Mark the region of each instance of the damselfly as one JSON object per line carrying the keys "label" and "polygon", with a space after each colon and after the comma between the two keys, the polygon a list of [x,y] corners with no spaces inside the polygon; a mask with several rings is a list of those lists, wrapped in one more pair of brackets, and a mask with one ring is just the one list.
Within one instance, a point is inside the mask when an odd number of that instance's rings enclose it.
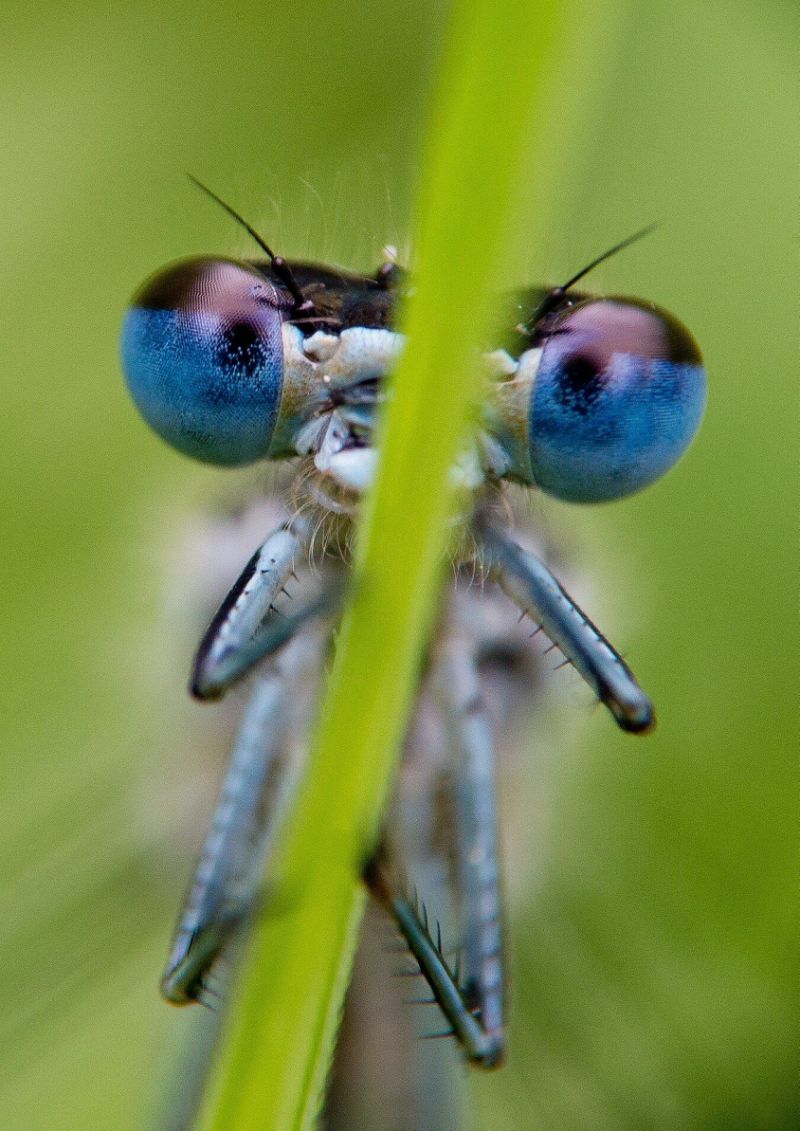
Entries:
{"label": "damselfly", "polygon": [[[624,731],[644,734],[654,723],[653,707],[621,656],[569,595],[541,558],[533,532],[512,529],[506,486],[513,483],[569,501],[590,503],[624,497],[658,479],[683,454],[700,424],[707,385],[699,351],[686,327],[650,302],[580,293],[574,287],[593,267],[632,241],[626,239],[557,288],[525,290],[504,300],[503,337],[485,357],[486,379],[476,427],[454,473],[469,490],[453,555],[455,582],[444,596],[407,744],[405,773],[426,782],[427,800],[418,800],[411,836],[395,816],[364,872],[364,882],[395,923],[468,1060],[485,1068],[500,1064],[504,1054],[505,988],[496,819],[494,749],[508,704],[537,670],[532,635],[540,631],[576,670]],[[211,622],[197,650],[190,681],[194,697],[215,699],[247,676],[250,697],[161,985],[167,1000],[179,1004],[203,1000],[213,966],[246,921],[301,775],[303,759],[287,753],[300,689],[315,687],[346,591],[352,527],[375,467],[374,429],[389,375],[404,345],[395,314],[409,280],[392,261],[370,277],[279,257],[226,203],[218,201],[256,240],[267,259],[193,258],[168,266],[143,285],[126,315],[121,355],[131,394],[147,422],[176,449],[204,462],[239,467],[259,460],[296,462],[296,471],[280,499],[282,517],[250,559]],[[456,958],[447,953],[434,919],[413,893],[413,868],[402,856],[424,845],[450,879],[460,945]]]}

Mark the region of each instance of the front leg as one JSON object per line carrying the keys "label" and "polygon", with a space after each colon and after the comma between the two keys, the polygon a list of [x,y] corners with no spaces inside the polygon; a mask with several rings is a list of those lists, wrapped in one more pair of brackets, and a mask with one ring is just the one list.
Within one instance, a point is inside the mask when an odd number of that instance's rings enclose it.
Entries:
{"label": "front leg", "polygon": [[654,727],[655,720],[652,703],[619,653],[571,598],[545,564],[533,554],[524,550],[503,531],[479,515],[477,529],[487,555],[490,574],[523,612],[530,614],[608,708],[622,730],[634,733],[645,733]]}
{"label": "front leg", "polygon": [[272,532],[252,557],[215,614],[197,650],[191,675],[190,688],[193,695],[202,700],[217,698],[255,662],[247,657],[248,662],[242,664],[242,653],[273,609],[275,600],[293,572],[296,560],[305,552],[311,533],[310,520],[306,517],[289,520]]}

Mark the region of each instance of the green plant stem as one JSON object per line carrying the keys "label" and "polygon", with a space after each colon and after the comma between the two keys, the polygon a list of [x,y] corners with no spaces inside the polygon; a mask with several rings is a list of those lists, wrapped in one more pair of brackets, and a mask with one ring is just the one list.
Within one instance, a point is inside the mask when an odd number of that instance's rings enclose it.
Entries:
{"label": "green plant stem", "polygon": [[520,167],[531,159],[563,29],[562,8],[552,0],[465,0],[456,4],[428,143],[419,210],[417,291],[407,310],[408,345],[397,372],[381,438],[381,466],[364,514],[357,547],[354,596],[340,633],[334,668],[312,754],[312,768],[282,853],[276,907],[254,936],[230,1020],[225,1053],[208,1102],[204,1126],[215,1131],[257,1131],[311,1127],[321,1101],[364,902],[358,876],[367,853],[375,845],[398,758],[440,580],[446,525],[453,504],[447,476],[464,438],[469,405],[478,388],[478,347],[490,338],[492,299],[502,281],[514,218]]}

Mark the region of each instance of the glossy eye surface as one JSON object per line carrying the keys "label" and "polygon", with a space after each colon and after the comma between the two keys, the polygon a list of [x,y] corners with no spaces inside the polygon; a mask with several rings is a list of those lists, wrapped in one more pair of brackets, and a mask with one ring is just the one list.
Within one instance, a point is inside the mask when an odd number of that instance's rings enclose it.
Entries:
{"label": "glossy eye surface", "polygon": [[283,368],[280,299],[271,283],[250,266],[231,260],[203,257],[175,263],[151,278],[134,297],[125,317],[121,347],[123,367],[131,395],[147,423],[173,447],[201,461],[226,465],[242,465],[267,456],[280,402]]}
{"label": "glossy eye surface", "polygon": [[672,316],[652,305],[625,298],[589,299],[568,308],[548,326],[542,341],[542,353],[534,383],[528,417],[528,447],[533,480],[545,491],[567,501],[592,502],[621,498],[650,484],[671,467],[685,451],[699,426],[706,400],[706,378],[699,349],[686,328]]}

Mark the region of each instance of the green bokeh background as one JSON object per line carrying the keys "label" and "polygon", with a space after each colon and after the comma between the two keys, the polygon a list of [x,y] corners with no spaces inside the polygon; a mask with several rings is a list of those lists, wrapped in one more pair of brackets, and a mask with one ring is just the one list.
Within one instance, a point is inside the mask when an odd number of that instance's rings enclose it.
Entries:
{"label": "green bokeh background", "polygon": [[[168,1076],[165,1054],[181,1024],[154,993],[193,834],[175,830],[174,759],[202,710],[185,702],[186,645],[179,615],[164,606],[163,533],[218,490],[220,474],[191,466],[156,443],[134,414],[119,378],[116,341],[121,313],[132,289],[161,262],[195,251],[238,251],[244,246],[223,217],[188,188],[182,171],[191,170],[235,202],[282,251],[367,268],[387,241],[407,252],[421,133],[446,12],[444,5],[333,2],[268,8],[257,4],[6,5],[0,28],[0,179],[3,203],[0,489],[3,499],[2,866],[0,1126],[11,1131],[99,1131],[146,1127]],[[794,578],[789,517],[796,460],[796,328],[789,262],[796,245],[796,12],[791,4],[675,3],[611,11],[584,132],[554,184],[545,247],[529,247],[521,230],[519,283],[563,278],[601,249],[656,217],[662,229],[599,271],[598,287],[647,295],[685,318],[703,346],[710,374],[709,412],[698,443],[670,477],[640,497],[589,513],[549,504],[542,511],[597,561],[593,611],[624,648],[659,706],[660,730],[641,743],[621,735],[598,713],[585,720],[579,745],[531,756],[536,796],[526,898],[513,911],[514,1019],[508,1068],[474,1084],[476,1124],[491,1129],[796,1128],[796,1036],[790,958],[794,938],[795,718]],[[570,704],[553,710],[552,727],[570,729]]]}

